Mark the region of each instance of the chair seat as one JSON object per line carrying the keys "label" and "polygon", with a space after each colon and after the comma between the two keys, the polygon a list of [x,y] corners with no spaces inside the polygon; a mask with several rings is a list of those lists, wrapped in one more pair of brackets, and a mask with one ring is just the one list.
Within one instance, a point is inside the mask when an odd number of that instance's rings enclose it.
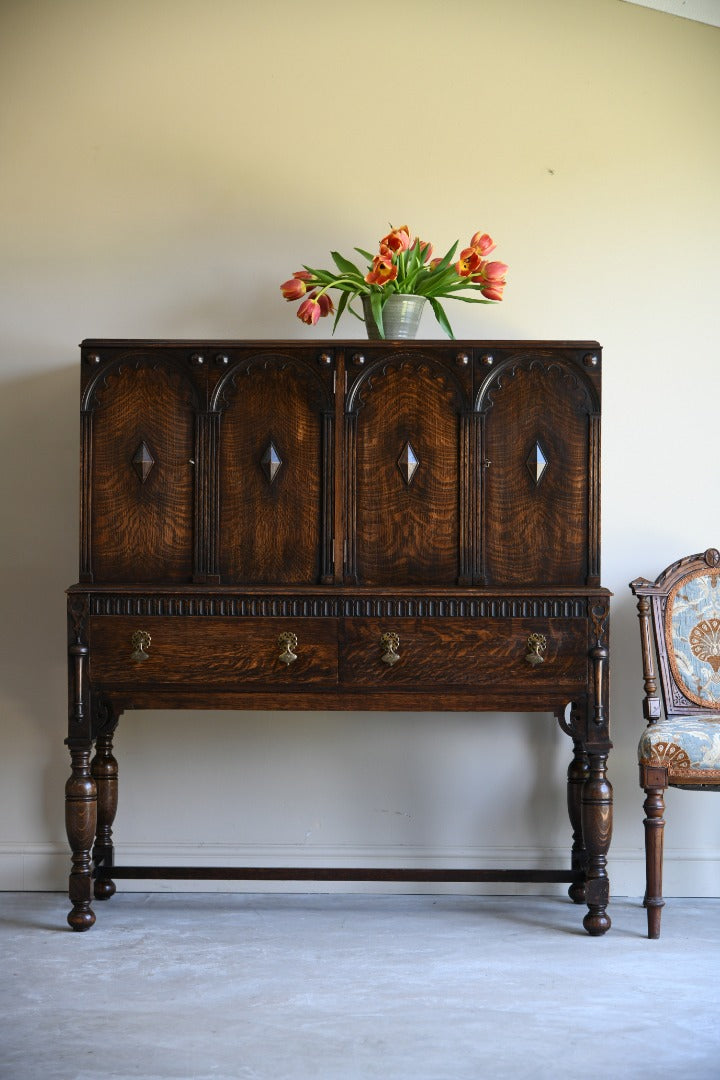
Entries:
{"label": "chair seat", "polygon": [[641,764],[661,766],[668,768],[668,780],[672,783],[715,783],[720,784],[720,714],[703,713],[663,719],[648,727],[641,737],[638,749],[638,757]]}

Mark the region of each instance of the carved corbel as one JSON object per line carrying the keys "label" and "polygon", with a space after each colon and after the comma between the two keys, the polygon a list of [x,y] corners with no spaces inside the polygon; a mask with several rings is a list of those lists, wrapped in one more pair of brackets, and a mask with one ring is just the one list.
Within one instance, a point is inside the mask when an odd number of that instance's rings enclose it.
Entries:
{"label": "carved corbel", "polygon": [[592,606],[590,612],[595,640],[595,644],[591,649],[589,654],[593,664],[592,678],[594,706],[592,719],[596,727],[602,728],[607,726],[605,699],[606,675],[606,666],[609,655],[607,643],[607,626],[609,615],[609,608],[607,604],[601,603]]}
{"label": "carved corbel", "polygon": [[89,744],[91,737],[91,720],[87,706],[88,695],[87,680],[87,662],[89,651],[85,638],[88,609],[88,601],[86,597],[79,601],[72,602],[68,607],[69,640],[68,653],[69,710],[68,727],[68,743]]}

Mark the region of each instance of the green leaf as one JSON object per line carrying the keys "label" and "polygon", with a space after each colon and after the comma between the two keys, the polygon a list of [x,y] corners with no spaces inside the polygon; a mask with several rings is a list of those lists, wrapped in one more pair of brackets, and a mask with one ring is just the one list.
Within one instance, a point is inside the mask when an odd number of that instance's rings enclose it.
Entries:
{"label": "green leaf", "polygon": [[457,295],[452,295],[451,299],[463,302],[479,304],[491,304],[495,302],[486,298]]}
{"label": "green leaf", "polygon": [[449,338],[454,340],[454,335],[452,329],[445,313],[441,305],[438,300],[432,297],[428,297],[429,301],[437,321],[443,330]]}
{"label": "green leaf", "polygon": [[353,248],[366,259],[371,264],[375,256],[369,252],[359,247]]}
{"label": "green leaf", "polygon": [[332,334],[334,335],[338,322],[346,307],[349,299],[350,294],[347,292],[343,292],[339,301],[333,326]]}
{"label": "green leaf", "polygon": [[332,251],[331,256],[341,273],[345,275],[353,275],[359,277],[363,276],[357,266],[340,254],[338,252]]}
{"label": "green leaf", "polygon": [[311,271],[315,277],[316,281],[324,285],[330,285],[336,280],[338,275],[336,273],[320,269],[315,269]]}
{"label": "green leaf", "polygon": [[364,314],[359,314],[353,307],[351,301],[349,301],[347,311],[360,321],[365,323]]}
{"label": "green leaf", "polygon": [[370,294],[371,307],[373,316],[381,338],[385,338],[382,313],[383,305],[383,292],[373,290]]}
{"label": "green leaf", "polygon": [[457,240],[442,259],[436,268],[437,273],[448,267],[453,258],[459,242]]}

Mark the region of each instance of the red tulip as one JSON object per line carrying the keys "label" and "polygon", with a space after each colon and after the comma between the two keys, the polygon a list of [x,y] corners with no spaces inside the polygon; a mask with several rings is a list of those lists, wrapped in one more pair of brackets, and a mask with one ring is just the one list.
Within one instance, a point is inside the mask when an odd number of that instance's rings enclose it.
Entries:
{"label": "red tulip", "polygon": [[502,301],[505,284],[504,282],[501,283],[491,283],[480,289],[481,294],[488,299],[498,301]]}
{"label": "red tulip", "polygon": [[296,314],[299,319],[308,325],[315,325],[322,314],[320,305],[312,293],[299,307]]}
{"label": "red tulip", "polygon": [[333,313],[335,309],[331,297],[326,293],[322,293],[317,296],[317,302],[320,308],[320,316],[323,317]]}
{"label": "red tulip", "polygon": [[430,243],[419,240],[417,240],[418,246],[419,254],[423,262],[427,262],[432,254],[433,248]]}
{"label": "red tulip", "polygon": [[299,300],[307,291],[306,286],[304,281],[296,276],[283,283],[280,287],[283,297],[289,301]]}
{"label": "red tulip", "polygon": [[310,282],[314,279],[313,274],[306,270],[301,270],[294,272],[293,276],[298,279],[306,282]]}
{"label": "red tulip", "polygon": [[491,237],[486,233],[482,234],[478,232],[473,235],[469,245],[475,249],[484,257],[491,253],[495,248],[495,244]]}
{"label": "red tulip", "polygon": [[484,271],[486,278],[491,281],[497,281],[504,278],[508,270],[508,265],[498,261],[493,261],[485,264]]}
{"label": "red tulip", "polygon": [[491,262],[480,262],[478,272],[472,275],[472,282],[481,286],[481,294],[491,300],[502,300],[506,283],[505,278],[508,268],[507,264],[497,261]]}

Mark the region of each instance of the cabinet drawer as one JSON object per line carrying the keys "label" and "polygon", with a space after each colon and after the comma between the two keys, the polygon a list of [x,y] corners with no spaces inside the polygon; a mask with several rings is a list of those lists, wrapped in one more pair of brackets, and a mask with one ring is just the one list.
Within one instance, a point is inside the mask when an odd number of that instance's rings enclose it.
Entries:
{"label": "cabinet drawer", "polygon": [[[587,625],[585,619],[494,619],[488,620],[447,619],[346,620],[340,658],[340,677],[343,684],[366,687],[390,685],[430,689],[440,686],[474,688],[529,688],[552,684],[585,688],[588,675]],[[531,635],[542,635],[546,647],[538,653],[532,649]],[[396,634],[398,641],[388,648],[387,634]]]}
{"label": "cabinet drawer", "polygon": [[[248,685],[276,686],[286,691],[296,686],[336,685],[338,677],[337,643],[338,625],[335,619],[298,619],[189,617],[95,617],[89,621],[90,676],[95,685],[117,687],[186,686],[230,689]],[[282,640],[283,635],[295,636]]]}

